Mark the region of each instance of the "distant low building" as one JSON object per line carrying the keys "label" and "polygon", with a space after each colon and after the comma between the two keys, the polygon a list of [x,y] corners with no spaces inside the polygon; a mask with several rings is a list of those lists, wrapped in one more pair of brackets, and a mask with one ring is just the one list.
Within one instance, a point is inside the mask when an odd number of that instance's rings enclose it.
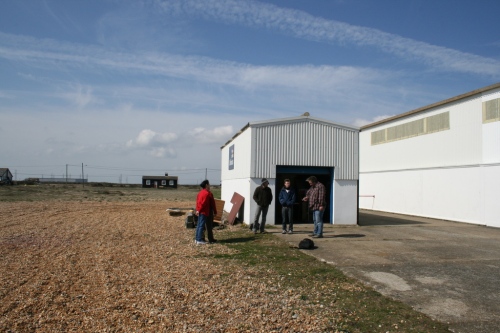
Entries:
{"label": "distant low building", "polygon": [[63,177],[59,178],[51,177],[53,178],[38,178],[38,182],[43,183],[76,183],[80,184],[84,183],[88,183],[88,179],[76,178],[67,178]]}
{"label": "distant low building", "polygon": [[13,179],[13,175],[12,174],[8,168],[0,168],[0,184],[12,184]]}
{"label": "distant low building", "polygon": [[142,179],[142,187],[145,188],[177,188],[178,182],[178,177],[176,176],[168,176],[168,174],[165,174],[165,176],[143,176]]}

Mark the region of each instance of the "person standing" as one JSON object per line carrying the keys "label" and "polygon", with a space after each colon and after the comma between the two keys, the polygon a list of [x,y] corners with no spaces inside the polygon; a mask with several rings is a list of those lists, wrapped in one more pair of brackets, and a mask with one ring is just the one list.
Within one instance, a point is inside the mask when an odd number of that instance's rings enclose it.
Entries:
{"label": "person standing", "polygon": [[[253,225],[253,232],[257,234],[257,230],[260,230],[260,234],[265,232],[265,226],[269,205],[271,204],[273,197],[271,189],[268,186],[269,182],[265,177],[261,181],[261,185],[256,188],[253,195],[253,199],[257,204],[257,209],[254,220]],[[258,222],[262,213],[262,217],[260,226]]]}
{"label": "person standing", "polygon": [[195,243],[198,245],[202,245],[206,244],[205,240],[203,239],[205,226],[206,226],[208,237],[209,242],[214,242],[212,228],[212,222],[213,216],[217,214],[217,209],[215,204],[215,200],[211,191],[210,190],[210,185],[208,180],[204,180],[200,185],[201,189],[197,196],[196,205],[196,216],[198,216],[198,221],[197,225]]}
{"label": "person standing", "polygon": [[293,233],[293,207],[296,198],[294,189],[290,186],[291,184],[289,179],[284,179],[284,185],[279,194],[279,201],[282,207],[282,234],[287,234],[287,220],[289,226],[288,231],[289,235]]}
{"label": "person standing", "polygon": [[312,237],[317,238],[323,238],[323,217],[326,206],[325,190],[325,186],[317,180],[316,176],[311,176],[307,178],[310,188],[307,192],[305,197],[301,200],[308,201],[308,207],[312,210],[313,214],[314,229]]}

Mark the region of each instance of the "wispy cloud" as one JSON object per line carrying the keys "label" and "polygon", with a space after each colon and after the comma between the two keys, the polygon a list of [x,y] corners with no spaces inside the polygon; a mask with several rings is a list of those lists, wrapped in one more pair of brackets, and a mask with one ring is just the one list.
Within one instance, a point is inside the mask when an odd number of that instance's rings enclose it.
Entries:
{"label": "wispy cloud", "polygon": [[34,66],[63,70],[68,67],[98,72],[103,69],[111,71],[123,71],[129,74],[138,74],[151,75],[209,83],[221,84],[247,90],[272,88],[292,89],[296,91],[308,92],[314,90],[317,94],[322,92],[331,94],[334,87],[336,91],[347,90],[353,84],[366,84],[372,81],[392,75],[387,72],[367,68],[343,66],[313,66],[309,65],[295,66],[256,66],[248,64],[196,56],[184,57],[169,54],[149,53],[123,53],[109,51],[100,47],[54,41],[46,39],[41,40],[30,37],[0,33],[0,56],[12,61],[28,63]]}
{"label": "wispy cloud", "polygon": [[353,125],[359,127],[376,122],[382,120],[386,119],[395,115],[380,115],[382,116],[377,116],[371,119],[364,119],[358,118],[354,120]]}
{"label": "wispy cloud", "polygon": [[87,105],[98,102],[97,100],[93,95],[92,87],[77,84],[72,91],[62,93],[62,96],[68,100],[71,104],[76,105],[78,109],[84,109]]}
{"label": "wispy cloud", "polygon": [[271,4],[267,4],[249,0],[224,0],[216,1],[194,0],[155,0],[155,5],[166,14],[180,15],[184,14],[195,15],[204,19],[259,28],[272,29],[300,38],[321,42],[373,47],[382,51],[415,63],[422,63],[435,69],[448,71],[500,77],[500,61],[444,47],[438,46],[370,28],[352,25],[342,22],[316,17],[305,12],[293,9],[282,8]]}

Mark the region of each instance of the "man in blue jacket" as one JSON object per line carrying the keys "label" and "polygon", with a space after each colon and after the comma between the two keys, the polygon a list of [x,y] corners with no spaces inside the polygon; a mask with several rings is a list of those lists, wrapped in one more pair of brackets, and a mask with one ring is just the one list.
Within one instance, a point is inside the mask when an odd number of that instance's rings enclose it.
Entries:
{"label": "man in blue jacket", "polygon": [[289,235],[293,233],[293,206],[295,202],[296,198],[294,189],[290,185],[290,180],[285,178],[284,185],[279,194],[279,201],[282,207],[282,234],[287,234],[287,226],[287,220],[289,225],[288,231]]}

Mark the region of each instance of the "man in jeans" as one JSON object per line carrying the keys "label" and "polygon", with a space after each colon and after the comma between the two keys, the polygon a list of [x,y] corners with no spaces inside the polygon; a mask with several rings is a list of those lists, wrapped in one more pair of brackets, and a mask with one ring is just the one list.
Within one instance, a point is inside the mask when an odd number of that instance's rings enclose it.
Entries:
{"label": "man in jeans", "polygon": [[311,236],[314,238],[323,238],[323,216],[325,208],[326,203],[325,194],[325,189],[324,185],[319,182],[315,176],[310,176],[307,180],[311,187],[307,192],[305,197],[301,200],[308,201],[309,208],[312,210],[313,214],[314,230]]}
{"label": "man in jeans", "polygon": [[[261,233],[265,233],[265,228],[266,218],[269,206],[271,204],[273,197],[271,189],[268,186],[269,182],[266,178],[262,178],[261,185],[256,188],[254,192],[253,199],[258,205],[253,224],[253,231],[256,235],[258,229]],[[259,225],[258,221],[262,213],[262,219],[260,225]]]}
{"label": "man in jeans", "polygon": [[210,185],[208,180],[204,180],[200,185],[201,189],[197,196],[196,203],[196,215],[198,216],[198,220],[196,232],[196,238],[195,243],[198,245],[203,245],[207,243],[203,240],[203,236],[206,223],[208,223],[207,227],[209,242],[214,242],[213,235],[211,231],[212,226],[211,223],[210,218],[217,214],[217,209],[215,203],[214,197],[210,190]]}
{"label": "man in jeans", "polygon": [[293,206],[295,202],[295,192],[293,188],[291,188],[289,179],[284,179],[284,186],[281,190],[279,194],[279,201],[282,207],[282,234],[287,234],[287,219],[289,227],[288,230],[289,235],[293,233]]}

